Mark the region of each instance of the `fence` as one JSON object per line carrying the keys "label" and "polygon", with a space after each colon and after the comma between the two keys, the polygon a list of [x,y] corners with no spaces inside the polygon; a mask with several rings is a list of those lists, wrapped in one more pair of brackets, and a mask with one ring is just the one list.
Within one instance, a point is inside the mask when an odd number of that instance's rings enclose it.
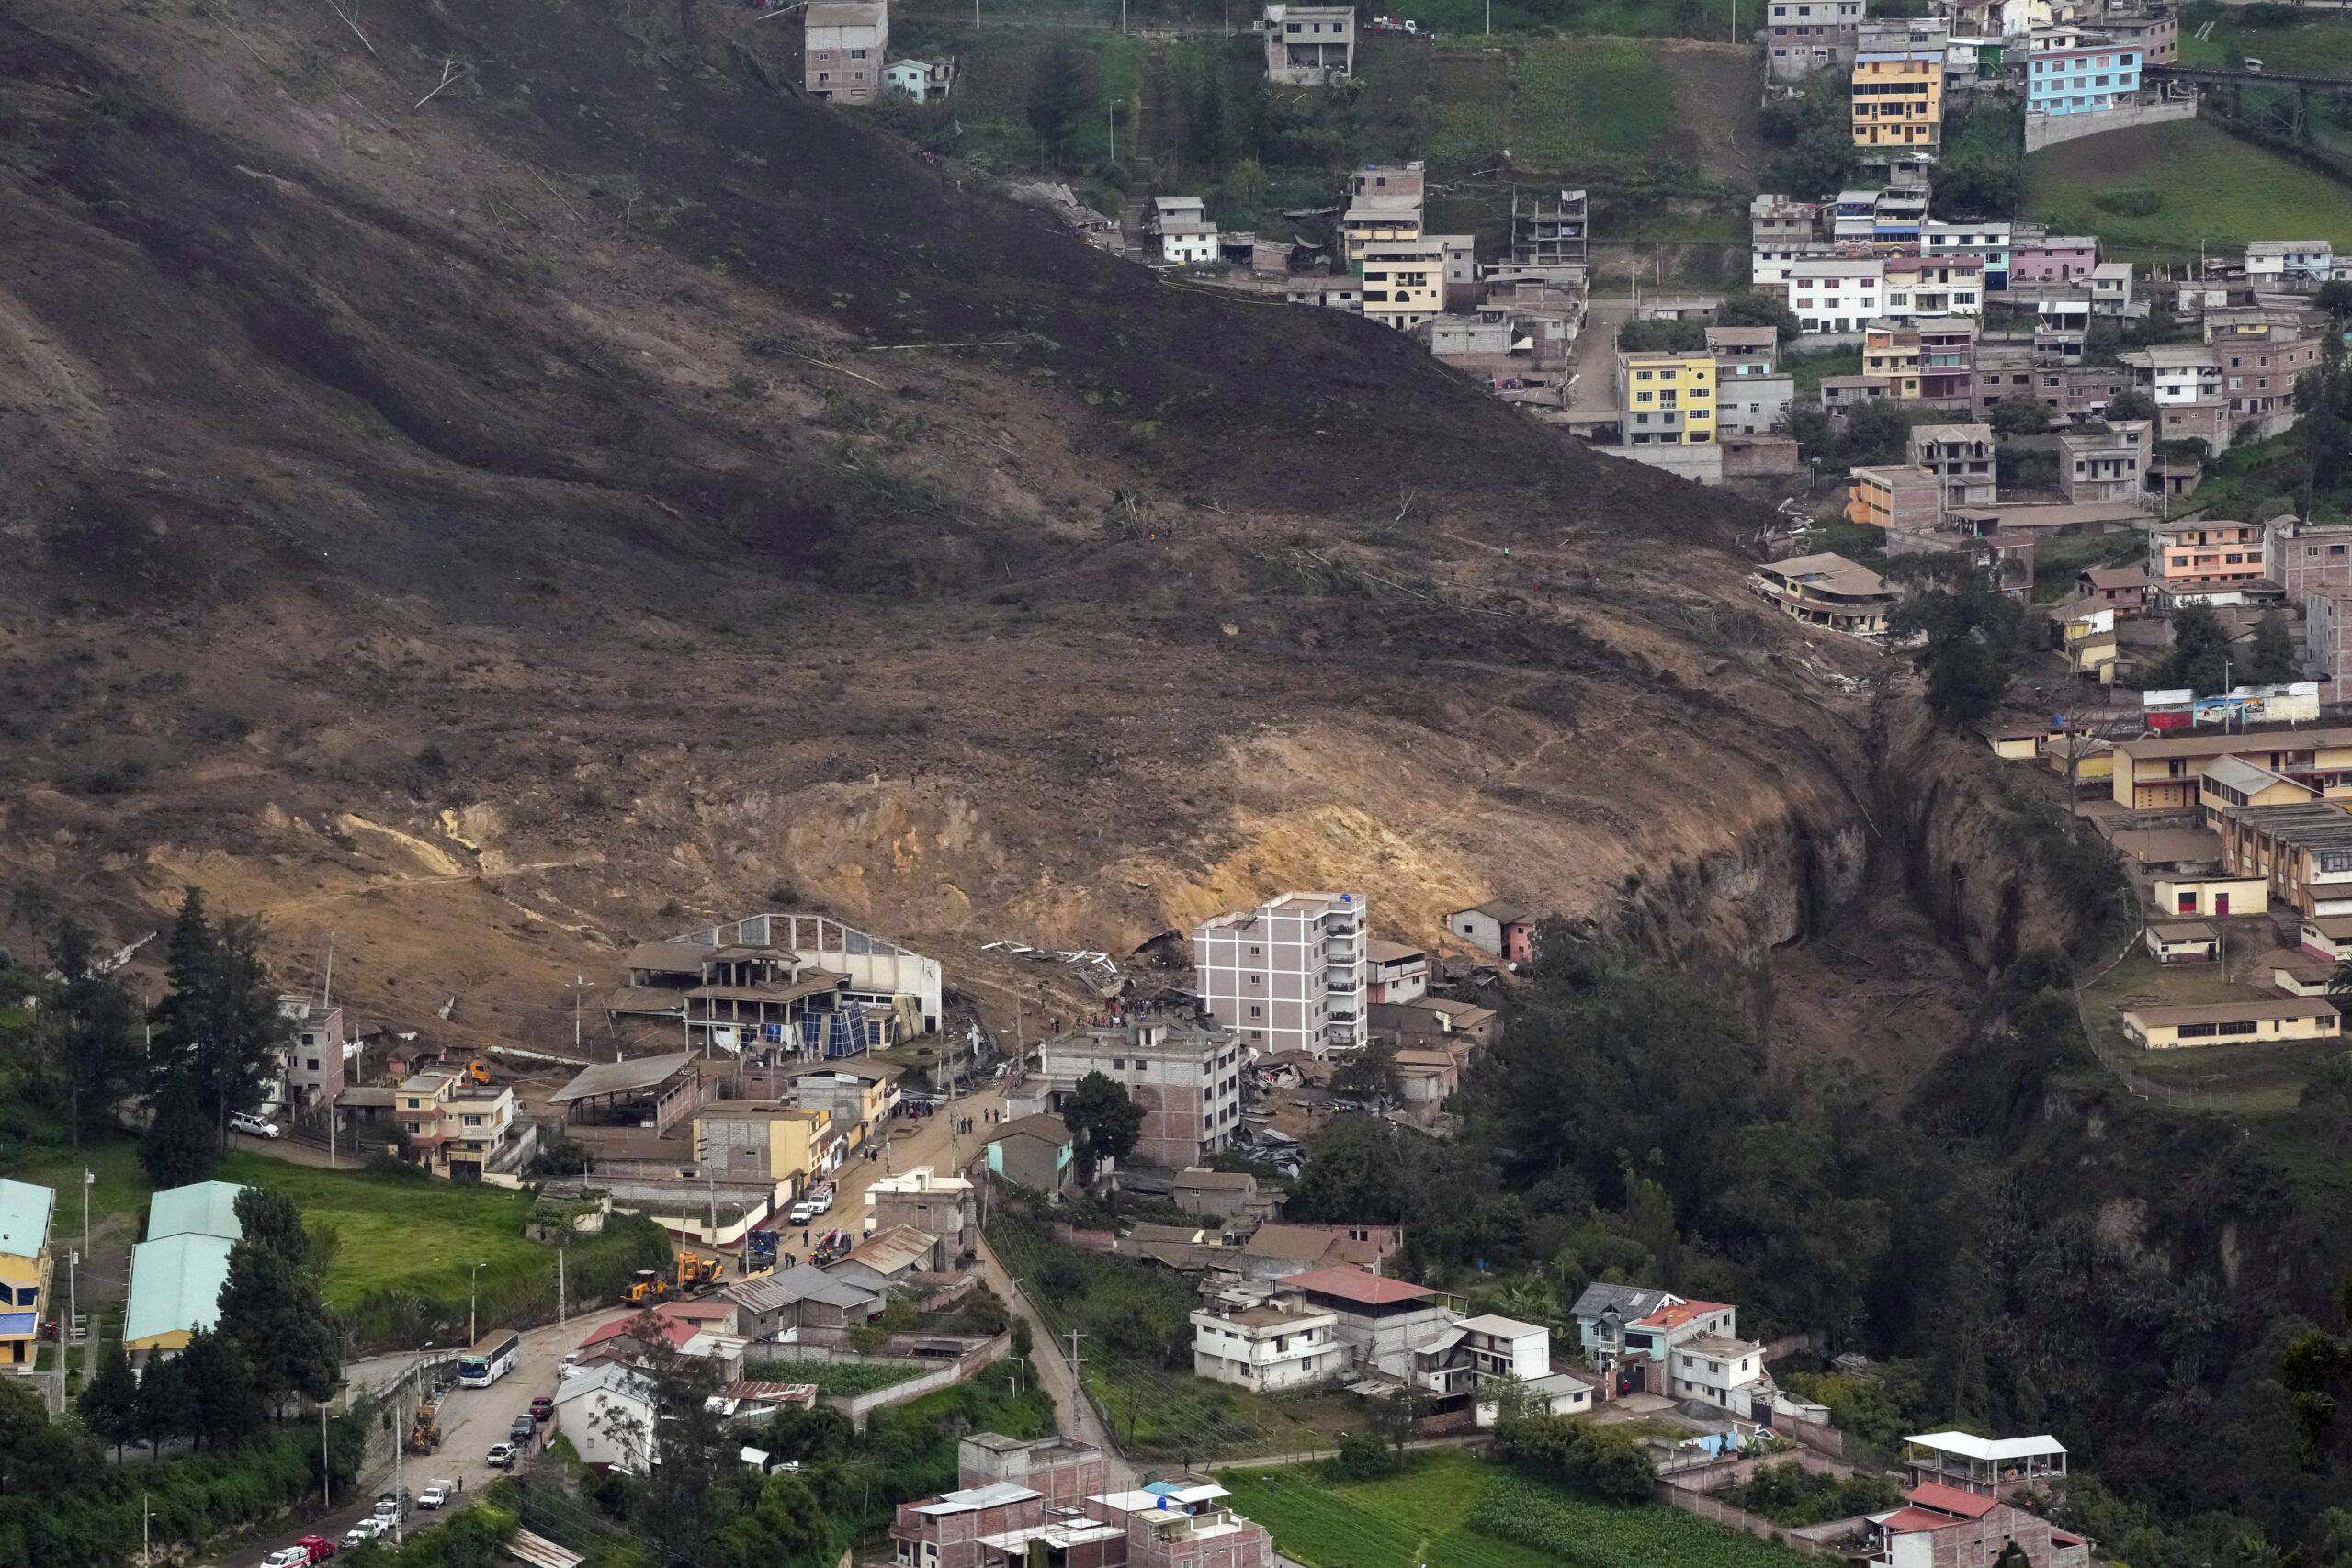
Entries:
{"label": "fence", "polygon": [[851,1396],[827,1395],[824,1404],[848,1416],[856,1430],[863,1431],[873,1410],[905,1402],[967,1380],[1010,1352],[1010,1334],[992,1338],[935,1371],[869,1393]]}
{"label": "fence", "polygon": [[1843,1560],[1851,1555],[1844,1550],[1722,1503],[1710,1496],[1662,1481],[1655,1488],[1656,1500],[1809,1556]]}

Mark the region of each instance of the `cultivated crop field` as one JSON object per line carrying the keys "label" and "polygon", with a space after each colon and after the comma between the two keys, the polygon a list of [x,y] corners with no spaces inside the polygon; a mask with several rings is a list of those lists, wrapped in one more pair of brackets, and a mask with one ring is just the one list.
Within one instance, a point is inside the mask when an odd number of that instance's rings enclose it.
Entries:
{"label": "cultivated crop field", "polygon": [[1313,1469],[1227,1471],[1219,1474],[1236,1510],[1268,1526],[1281,1551],[1314,1568],[1554,1568],[1563,1561],[1585,1568],[1794,1568],[1804,1560],[1787,1551],[1658,1504],[1629,1507],[1579,1498],[1457,1451],[1419,1452],[1403,1474],[1369,1483],[1333,1483]]}
{"label": "cultivated crop field", "polygon": [[1664,136],[1671,120],[1674,80],[1653,51],[1625,39],[1530,43],[1521,52],[1512,150],[1515,158],[1532,164],[1571,165],[1598,159],[1639,157]]}

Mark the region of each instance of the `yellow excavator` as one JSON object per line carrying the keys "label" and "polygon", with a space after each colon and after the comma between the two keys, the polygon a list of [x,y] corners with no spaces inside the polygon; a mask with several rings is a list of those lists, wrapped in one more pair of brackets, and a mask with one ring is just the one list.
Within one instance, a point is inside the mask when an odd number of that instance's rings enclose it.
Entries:
{"label": "yellow excavator", "polygon": [[701,1291],[721,1281],[724,1270],[723,1259],[717,1256],[705,1259],[695,1252],[689,1250],[679,1253],[676,1261],[676,1289],[680,1294]]}

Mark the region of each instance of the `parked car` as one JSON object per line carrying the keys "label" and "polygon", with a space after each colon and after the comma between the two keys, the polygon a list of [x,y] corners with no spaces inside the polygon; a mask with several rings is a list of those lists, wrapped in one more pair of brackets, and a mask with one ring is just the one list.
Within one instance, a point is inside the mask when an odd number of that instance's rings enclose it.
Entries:
{"label": "parked car", "polygon": [[535,1421],[545,1422],[550,1419],[553,1414],[553,1402],[551,1396],[542,1395],[533,1398],[530,1406],[530,1413]]}
{"label": "parked car", "polygon": [[379,1538],[390,1532],[390,1525],[386,1521],[371,1516],[360,1519],[346,1532],[343,1541],[345,1546],[355,1546]]}
{"label": "parked car", "polygon": [[232,1113],[229,1120],[232,1130],[251,1135],[273,1139],[281,1136],[281,1129],[276,1124],[260,1116],[243,1112]]}
{"label": "parked car", "polygon": [[512,1469],[516,1458],[516,1450],[511,1443],[501,1442],[492,1446],[485,1457],[485,1462],[493,1468]]}
{"label": "parked car", "polygon": [[526,1446],[537,1437],[537,1422],[531,1414],[523,1414],[514,1417],[510,1427],[510,1440],[518,1446]]}
{"label": "parked car", "polygon": [[2250,73],[2261,73],[2265,69],[2264,60],[2255,57],[2245,57],[2242,62],[2243,70]]}
{"label": "parked car", "polygon": [[375,1517],[387,1521],[400,1517],[405,1511],[400,1495],[395,1492],[388,1492],[379,1495],[373,1511]]}
{"label": "parked car", "polygon": [[807,1226],[823,1212],[808,1201],[797,1202],[789,1211],[787,1217],[789,1224],[796,1226]]}
{"label": "parked car", "polygon": [[264,1558],[260,1568],[309,1568],[311,1559],[310,1551],[304,1547],[297,1545],[277,1549]]}
{"label": "parked car", "polygon": [[417,1506],[422,1509],[439,1509],[451,1501],[457,1490],[455,1481],[436,1479],[430,1482],[417,1496]]}
{"label": "parked car", "polygon": [[298,1544],[309,1553],[309,1562],[315,1563],[334,1556],[339,1548],[337,1542],[331,1538],[323,1535],[312,1534],[300,1538]]}

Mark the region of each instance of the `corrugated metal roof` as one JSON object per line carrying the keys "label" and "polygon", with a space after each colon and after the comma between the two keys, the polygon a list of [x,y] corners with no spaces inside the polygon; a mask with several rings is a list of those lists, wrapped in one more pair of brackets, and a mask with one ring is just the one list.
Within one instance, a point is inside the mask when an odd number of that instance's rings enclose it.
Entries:
{"label": "corrugated metal roof", "polygon": [[125,1341],[134,1346],[160,1336],[213,1326],[219,1319],[219,1296],[227,1278],[232,1239],[197,1233],[183,1233],[134,1247],[124,1331]]}
{"label": "corrugated metal roof", "polygon": [[0,1235],[7,1237],[4,1250],[9,1255],[29,1258],[38,1257],[47,1239],[56,1197],[54,1189],[12,1180],[0,1180]]}
{"label": "corrugated metal roof", "polygon": [[666,1055],[597,1065],[585,1069],[548,1099],[550,1103],[563,1104],[595,1097],[649,1089],[690,1068],[695,1054],[689,1051]]}
{"label": "corrugated metal roof", "polygon": [[243,1190],[240,1185],[215,1179],[157,1191],[151,1200],[147,1240],[153,1242],[181,1235],[198,1235],[234,1240],[242,1237],[242,1226],[235,1213],[235,1200]]}

